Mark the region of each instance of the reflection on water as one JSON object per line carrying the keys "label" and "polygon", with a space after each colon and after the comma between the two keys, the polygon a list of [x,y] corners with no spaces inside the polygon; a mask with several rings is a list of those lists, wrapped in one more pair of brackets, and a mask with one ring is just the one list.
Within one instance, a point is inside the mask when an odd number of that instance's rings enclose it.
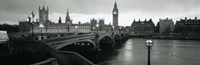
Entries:
{"label": "reflection on water", "polygon": [[[155,40],[157,39],[153,40],[154,44],[152,48],[151,55],[151,64],[154,65],[200,65],[200,41],[186,40]],[[117,49],[113,51],[105,51],[97,52],[97,57],[95,61],[99,64],[97,65],[146,65],[147,63],[147,49],[145,43],[146,39],[129,39],[124,45],[117,47]]]}

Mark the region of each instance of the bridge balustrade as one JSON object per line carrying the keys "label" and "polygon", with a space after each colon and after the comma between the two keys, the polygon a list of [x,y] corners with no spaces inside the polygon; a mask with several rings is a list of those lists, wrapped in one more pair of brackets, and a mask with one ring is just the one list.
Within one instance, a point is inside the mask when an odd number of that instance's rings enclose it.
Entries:
{"label": "bridge balustrade", "polygon": [[87,59],[81,55],[75,52],[65,51],[58,51],[58,53],[63,55],[67,55],[70,61],[70,63],[74,64],[75,65],[97,65]]}
{"label": "bridge balustrade", "polygon": [[36,63],[30,65],[58,65],[57,60],[56,58],[51,58],[47,59],[47,60]]}

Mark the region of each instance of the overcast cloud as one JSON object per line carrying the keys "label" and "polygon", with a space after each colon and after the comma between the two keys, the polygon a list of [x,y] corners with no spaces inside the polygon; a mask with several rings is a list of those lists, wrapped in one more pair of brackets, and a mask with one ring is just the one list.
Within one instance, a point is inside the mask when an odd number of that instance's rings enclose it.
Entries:
{"label": "overcast cloud", "polygon": [[[119,11],[119,25],[122,25],[129,26],[132,22],[134,18],[137,20],[139,19],[144,20],[145,18],[150,19],[148,18],[153,18],[154,23],[158,22],[159,17],[160,18],[164,18],[168,17],[174,19],[174,21],[181,18],[186,17],[192,18],[196,17],[200,17],[200,0],[117,0],[118,7]],[[111,13],[114,6],[114,4],[115,0],[44,0],[44,5],[49,7],[50,11],[50,16],[51,21],[57,22],[57,21],[60,15],[61,16],[64,23],[64,18],[66,14],[67,9],[69,9],[71,18],[73,19],[73,22],[77,23],[78,21],[85,22],[89,22],[90,18],[104,18],[107,24],[111,22],[112,24],[112,15]],[[4,23],[15,24],[22,20],[26,20],[27,16],[33,11],[34,11],[38,18],[38,8],[39,6],[43,6],[43,0],[0,0],[0,24]]]}

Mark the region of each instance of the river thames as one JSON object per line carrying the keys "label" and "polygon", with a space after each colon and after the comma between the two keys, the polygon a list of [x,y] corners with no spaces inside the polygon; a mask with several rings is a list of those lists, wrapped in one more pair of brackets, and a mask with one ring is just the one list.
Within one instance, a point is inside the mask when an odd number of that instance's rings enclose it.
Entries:
{"label": "river thames", "polygon": [[[151,54],[151,65],[200,65],[200,41],[190,40],[164,40],[152,39],[154,43],[152,47]],[[102,51],[98,52],[98,56],[96,60],[98,63],[98,65],[147,65],[147,48],[145,44],[146,39],[132,38],[133,39],[129,39],[124,45],[119,46],[116,50],[112,51]]]}

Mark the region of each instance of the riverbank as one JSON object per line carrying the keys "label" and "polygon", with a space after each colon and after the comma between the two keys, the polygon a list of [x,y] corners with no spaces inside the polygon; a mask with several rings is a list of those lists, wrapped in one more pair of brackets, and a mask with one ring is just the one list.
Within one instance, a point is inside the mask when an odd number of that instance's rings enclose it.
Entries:
{"label": "riverbank", "polygon": [[173,34],[153,34],[151,35],[129,35],[130,38],[145,38],[158,39],[163,39],[176,40],[200,40],[200,35],[187,35]]}

